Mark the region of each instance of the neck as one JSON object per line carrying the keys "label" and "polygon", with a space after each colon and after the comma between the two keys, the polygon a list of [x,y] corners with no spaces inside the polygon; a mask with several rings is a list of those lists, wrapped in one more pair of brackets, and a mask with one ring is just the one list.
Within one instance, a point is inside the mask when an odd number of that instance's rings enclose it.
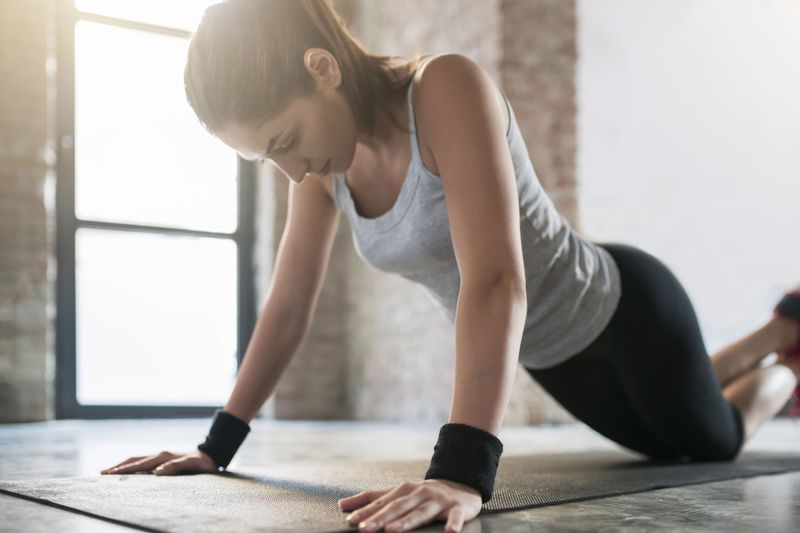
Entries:
{"label": "neck", "polygon": [[[388,108],[377,114],[376,119],[375,131],[371,135],[361,134],[357,137],[356,158],[367,162],[366,168],[381,169],[392,168],[394,162],[397,158],[398,148],[405,140],[406,133],[398,128],[385,111],[391,112],[404,127],[408,128],[407,111],[405,101],[405,95],[392,102]],[[381,173],[380,171],[367,172],[368,176],[378,177]],[[393,75],[397,78],[403,73],[393,70]]]}

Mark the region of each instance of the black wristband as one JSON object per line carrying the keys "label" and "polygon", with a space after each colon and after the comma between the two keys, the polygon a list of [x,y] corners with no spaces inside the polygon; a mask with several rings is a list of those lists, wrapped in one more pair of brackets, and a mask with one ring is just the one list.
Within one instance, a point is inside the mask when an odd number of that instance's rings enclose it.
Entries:
{"label": "black wristband", "polygon": [[219,408],[215,413],[213,422],[205,441],[197,446],[197,449],[209,455],[219,467],[226,468],[251,429],[247,423],[235,416]]}
{"label": "black wristband", "polygon": [[441,427],[437,444],[435,446],[430,466],[425,475],[425,479],[445,479],[474,487],[481,495],[484,504],[491,499],[500,456],[503,450],[502,442],[491,433],[465,424],[449,423]]}

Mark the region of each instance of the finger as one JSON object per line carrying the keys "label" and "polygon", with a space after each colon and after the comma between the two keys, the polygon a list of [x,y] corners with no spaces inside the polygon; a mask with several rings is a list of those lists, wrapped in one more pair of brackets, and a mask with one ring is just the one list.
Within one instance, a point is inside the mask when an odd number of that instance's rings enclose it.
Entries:
{"label": "finger", "polygon": [[364,496],[364,493],[360,493],[353,496],[343,498],[338,500],[338,505],[343,511],[347,511],[353,508],[360,506],[366,499]]}
{"label": "finger", "polygon": [[126,465],[133,462],[138,461],[145,458],[147,456],[137,456],[135,457],[131,457],[109,468],[102,471],[100,471],[104,473],[114,468],[118,468],[118,467]]}
{"label": "finger", "polygon": [[[378,530],[385,526],[389,529],[387,524],[395,523],[395,526],[403,524],[404,520],[396,520],[407,515],[412,511],[424,505],[432,500],[432,496],[429,491],[419,490],[415,490],[410,494],[398,498],[388,504],[381,510],[373,515],[363,519],[358,525],[360,527],[364,526],[373,530]],[[371,528],[366,524],[372,524]]]}
{"label": "finger", "polygon": [[118,466],[112,467],[104,471],[106,473],[116,474],[117,473],[121,473],[125,471],[129,471],[130,467],[134,466],[144,461],[149,459],[149,457],[142,458],[132,458],[132,460],[122,463]]}
{"label": "finger", "polygon": [[387,499],[396,488],[379,491],[372,491],[360,494],[359,499],[349,505],[349,509],[358,509],[345,517],[350,525],[356,525],[366,517],[371,515],[382,508],[387,502]]}
{"label": "finger", "polygon": [[156,467],[153,471],[154,474],[159,475],[171,475],[176,473],[181,470],[182,463],[182,459],[176,459],[174,460],[168,461]]}
{"label": "finger", "polygon": [[164,452],[163,452],[155,456],[150,456],[123,466],[110,469],[108,473],[119,474],[123,474],[146,470],[151,470],[160,464],[172,458],[170,455],[164,455]]}
{"label": "finger", "polygon": [[137,461],[121,466],[109,469],[108,473],[113,474],[123,474],[135,472],[143,470],[148,470],[160,463],[151,458],[146,458],[141,460]]}
{"label": "finger", "polygon": [[426,500],[420,505],[398,519],[386,525],[385,530],[389,532],[407,531],[432,522],[435,517],[440,514],[445,505],[443,502],[436,500]]}
{"label": "finger", "polygon": [[166,462],[160,465],[153,470],[154,474],[159,475],[173,475],[184,471],[199,470],[198,465],[199,467],[200,458],[189,456],[178,458]]}
{"label": "finger", "polygon": [[392,489],[384,489],[386,490],[372,491],[365,491],[349,497],[338,500],[339,505],[342,510],[347,511],[359,508],[384,495]]}
{"label": "finger", "polygon": [[376,498],[370,503],[364,506],[357,511],[352,513],[345,518],[350,525],[354,525],[371,521],[369,518],[382,509],[392,501],[397,498],[405,495],[411,492],[417,488],[416,484],[407,482],[402,484],[397,487],[388,490],[381,496]]}
{"label": "finger", "polygon": [[460,532],[463,526],[464,521],[465,509],[460,505],[456,505],[449,511],[448,518],[445,528],[445,533],[453,533]]}

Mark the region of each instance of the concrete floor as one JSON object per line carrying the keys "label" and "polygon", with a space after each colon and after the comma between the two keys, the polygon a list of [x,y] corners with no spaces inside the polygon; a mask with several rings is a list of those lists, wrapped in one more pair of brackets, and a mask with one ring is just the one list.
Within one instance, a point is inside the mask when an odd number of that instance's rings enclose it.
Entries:
{"label": "concrete floor", "polygon": [[[663,531],[800,531],[800,472],[686,486],[480,517],[466,524],[464,532]],[[92,421],[67,420],[41,423],[0,425],[0,479],[30,479],[69,476],[92,476],[130,456],[156,453],[161,450],[180,451],[193,449],[206,433],[210,420],[183,419],[179,420],[126,420]],[[352,422],[319,422],[254,420],[250,434],[229,468],[244,468],[275,460],[340,458],[379,459],[429,459],[439,427]],[[94,532],[132,530],[122,526],[0,494],[0,531]],[[538,428],[508,427],[500,431],[505,455],[615,449],[616,445],[582,425]],[[800,447],[800,427],[793,420],[773,420],[747,444],[746,451],[797,451]],[[443,523],[418,529],[418,531],[443,531]]]}

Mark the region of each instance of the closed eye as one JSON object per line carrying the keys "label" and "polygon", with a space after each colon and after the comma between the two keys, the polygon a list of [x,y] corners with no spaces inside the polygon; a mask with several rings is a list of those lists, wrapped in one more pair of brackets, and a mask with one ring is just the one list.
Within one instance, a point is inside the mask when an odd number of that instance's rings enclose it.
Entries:
{"label": "closed eye", "polygon": [[284,154],[287,152],[296,145],[298,137],[296,137],[286,146],[275,149],[275,153],[278,154]]}
{"label": "closed eye", "polygon": [[[284,154],[294,147],[299,141],[300,137],[298,134],[289,144],[283,147],[277,148],[273,150],[273,153],[280,155]],[[262,164],[266,162],[267,158],[261,158],[258,162]]]}

